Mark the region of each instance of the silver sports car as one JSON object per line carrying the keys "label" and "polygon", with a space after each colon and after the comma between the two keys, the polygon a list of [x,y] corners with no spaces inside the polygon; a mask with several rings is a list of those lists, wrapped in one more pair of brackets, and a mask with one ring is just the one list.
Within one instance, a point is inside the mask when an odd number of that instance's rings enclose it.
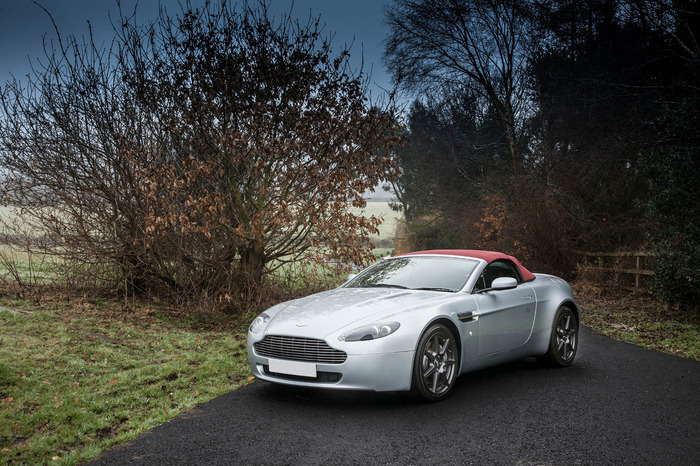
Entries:
{"label": "silver sports car", "polygon": [[569,366],[575,357],[578,343],[579,314],[570,286],[563,280],[554,276],[529,272],[513,257],[497,252],[470,250],[433,250],[404,254],[383,260],[354,276],[339,288],[276,305],[255,318],[249,328],[247,349],[251,370],[257,378],[276,383],[310,387],[388,391],[410,391],[418,399],[438,402],[449,394],[458,376],[466,372],[531,356],[556,366]]}

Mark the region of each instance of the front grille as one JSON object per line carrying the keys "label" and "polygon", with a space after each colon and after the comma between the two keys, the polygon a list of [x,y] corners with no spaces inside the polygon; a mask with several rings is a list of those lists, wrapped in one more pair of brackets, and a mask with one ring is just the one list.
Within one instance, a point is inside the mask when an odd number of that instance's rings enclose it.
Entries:
{"label": "front grille", "polygon": [[337,364],[345,362],[347,358],[347,354],[345,352],[332,348],[323,340],[296,337],[280,336],[272,336],[268,335],[262,341],[254,343],[255,350],[260,356],[298,361]]}

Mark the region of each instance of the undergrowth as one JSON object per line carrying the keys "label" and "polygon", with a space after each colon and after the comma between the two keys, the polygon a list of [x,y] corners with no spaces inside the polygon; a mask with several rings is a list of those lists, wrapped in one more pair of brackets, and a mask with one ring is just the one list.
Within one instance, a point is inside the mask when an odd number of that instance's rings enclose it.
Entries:
{"label": "undergrowth", "polygon": [[574,287],[577,302],[581,308],[581,316],[582,324],[599,333],[646,348],[700,361],[700,316],[695,312],[684,311],[664,304],[646,294],[607,290],[586,285],[579,284]]}

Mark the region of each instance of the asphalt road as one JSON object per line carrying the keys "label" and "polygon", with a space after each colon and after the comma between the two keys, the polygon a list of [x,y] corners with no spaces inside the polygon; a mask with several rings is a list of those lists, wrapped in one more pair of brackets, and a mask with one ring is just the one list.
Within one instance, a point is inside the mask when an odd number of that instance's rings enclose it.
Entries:
{"label": "asphalt road", "polygon": [[439,404],[419,404],[403,394],[295,390],[258,381],[200,406],[126,444],[103,453],[93,464],[110,465],[135,464],[399,464],[463,464],[554,465],[598,464],[700,465],[700,363],[635,347],[582,329],[578,356],[571,367],[564,369],[544,368],[531,359],[460,376],[452,396]]}

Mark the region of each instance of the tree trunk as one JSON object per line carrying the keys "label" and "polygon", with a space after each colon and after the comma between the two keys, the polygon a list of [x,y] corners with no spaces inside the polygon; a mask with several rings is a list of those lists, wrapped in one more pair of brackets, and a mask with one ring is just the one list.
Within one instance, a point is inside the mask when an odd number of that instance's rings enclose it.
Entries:
{"label": "tree trunk", "polygon": [[513,173],[516,175],[520,175],[522,167],[518,145],[515,123],[515,118],[512,112],[509,112],[504,108],[499,111],[501,120],[505,130],[509,153],[511,157],[511,161],[513,165]]}
{"label": "tree trunk", "polygon": [[247,243],[239,249],[240,259],[240,278],[241,291],[246,298],[255,293],[259,288],[262,282],[262,277],[265,264],[264,249],[264,242],[261,238],[251,242]]}
{"label": "tree trunk", "polygon": [[510,154],[512,159],[514,174],[519,175],[522,167],[521,163],[519,151],[517,143],[517,137],[514,125],[512,121],[505,121],[508,140]]}

